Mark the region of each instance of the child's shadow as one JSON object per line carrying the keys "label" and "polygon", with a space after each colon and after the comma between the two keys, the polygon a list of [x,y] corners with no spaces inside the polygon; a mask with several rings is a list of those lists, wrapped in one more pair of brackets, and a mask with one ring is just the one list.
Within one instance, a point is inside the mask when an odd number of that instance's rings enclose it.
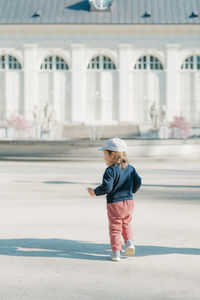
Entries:
{"label": "child's shadow", "polygon": [[[111,252],[110,245],[106,244],[97,244],[89,242],[59,239],[34,239],[29,238],[25,239],[6,239],[0,240],[0,255],[14,256],[37,257],[51,257],[70,258],[74,259],[97,260],[108,260]],[[194,248],[176,248],[172,247],[150,246],[142,246],[138,245],[140,246],[136,246],[136,257],[149,256],[153,255],[174,254],[179,254],[200,255],[200,249]]]}
{"label": "child's shadow", "polygon": [[174,254],[181,254],[196,255],[200,255],[200,249],[198,248],[181,248],[173,247],[155,246],[144,245],[142,246],[136,246],[136,256],[140,257],[145,256],[157,255]]}
{"label": "child's shadow", "polygon": [[110,252],[110,245],[102,244],[97,244],[88,242],[60,239],[37,239],[27,238],[25,239],[4,239],[0,240],[0,255],[16,256],[37,257],[52,257],[71,258],[75,259],[98,260],[104,260],[109,258]]}

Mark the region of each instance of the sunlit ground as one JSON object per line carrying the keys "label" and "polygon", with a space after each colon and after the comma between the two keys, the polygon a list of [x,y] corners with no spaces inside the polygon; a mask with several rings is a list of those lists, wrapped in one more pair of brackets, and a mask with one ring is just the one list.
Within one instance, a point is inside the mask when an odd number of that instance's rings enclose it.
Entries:
{"label": "sunlit ground", "polygon": [[199,283],[200,251],[199,236],[200,220],[199,216],[200,200],[200,167],[198,161],[169,161],[137,160],[134,164],[143,180],[143,185],[135,198],[135,208],[133,225],[136,249],[136,256],[132,258],[123,258],[120,263],[115,263],[109,260],[110,251],[105,203],[104,197],[98,198],[91,198],[85,189],[89,186],[93,187],[100,183],[103,171],[105,167],[103,162],[0,162],[0,263],[1,267],[0,278],[0,299],[6,300],[31,299],[115,299],[120,300],[161,299],[199,299],[200,292]]}

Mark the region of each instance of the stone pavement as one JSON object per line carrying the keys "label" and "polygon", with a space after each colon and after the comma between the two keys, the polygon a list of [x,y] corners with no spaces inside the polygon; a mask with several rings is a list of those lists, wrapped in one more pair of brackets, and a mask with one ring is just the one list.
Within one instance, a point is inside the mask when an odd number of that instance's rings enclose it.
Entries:
{"label": "stone pavement", "polygon": [[110,251],[107,220],[104,197],[93,198],[88,195],[86,190],[87,186],[94,186],[100,182],[104,168],[104,163],[100,161],[92,162],[58,161],[46,162],[0,161],[0,267],[0,300],[101,300],[133,300],[195,300],[200,299],[200,242],[199,230],[200,226],[199,210],[200,206],[200,167],[198,161],[157,161],[141,159],[133,162],[143,179],[143,186],[137,194],[135,199],[134,228],[136,251],[136,257],[122,259],[120,263],[116,263],[109,260]]}

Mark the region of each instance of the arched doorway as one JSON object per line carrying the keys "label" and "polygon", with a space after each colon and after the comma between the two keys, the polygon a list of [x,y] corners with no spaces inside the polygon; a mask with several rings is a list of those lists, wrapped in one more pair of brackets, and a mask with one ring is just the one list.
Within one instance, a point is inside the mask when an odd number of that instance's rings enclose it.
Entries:
{"label": "arched doorway", "polygon": [[23,88],[22,83],[23,85],[22,74],[22,67],[20,63],[17,58],[11,55],[4,55],[0,56],[0,92],[0,118],[1,120],[5,120],[5,118],[10,116],[13,113],[23,113]]}
{"label": "arched doorway", "polygon": [[150,120],[150,116],[149,112],[152,105],[155,104],[156,108],[157,108],[158,112],[161,111],[162,107],[165,103],[165,81],[162,63],[154,56],[150,55],[146,55],[139,58],[134,66],[132,83],[133,101],[134,105],[133,105],[135,120],[133,120],[139,124],[147,124]]}
{"label": "arched doorway", "polygon": [[180,76],[180,109],[181,113],[187,120],[188,121],[194,124],[200,122],[200,56],[196,55],[195,56],[191,56],[185,59],[184,63],[181,65]]}
{"label": "arched doorway", "polygon": [[45,58],[40,67],[39,82],[39,109],[43,110],[47,103],[53,107],[53,116],[54,120],[61,121],[69,121],[71,116],[71,100],[70,85],[71,81],[70,76],[69,69],[68,65],[64,59],[59,56],[49,56]]}
{"label": "arched doorway", "polygon": [[87,70],[87,122],[96,122],[111,123],[117,120],[118,102],[118,78],[116,70],[116,66],[114,62],[109,57],[101,55],[95,57],[89,62]]}

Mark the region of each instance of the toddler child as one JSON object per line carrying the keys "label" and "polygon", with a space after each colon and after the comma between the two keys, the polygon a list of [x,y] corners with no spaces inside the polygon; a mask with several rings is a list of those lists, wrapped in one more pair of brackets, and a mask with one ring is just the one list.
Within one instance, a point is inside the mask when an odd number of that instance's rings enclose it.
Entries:
{"label": "toddler child", "polygon": [[141,179],[133,166],[128,163],[127,154],[127,145],[121,138],[113,138],[106,141],[103,147],[98,150],[104,152],[104,159],[107,166],[103,176],[103,180],[101,185],[94,189],[88,188],[88,191],[91,196],[98,196],[106,194],[107,202],[107,212],[109,223],[110,245],[111,243],[112,253],[110,258],[114,261],[120,261],[120,252],[122,251],[121,236],[122,235],[126,246],[125,255],[128,256],[133,256],[135,253],[135,248],[133,242],[133,235],[131,227],[131,223],[134,206],[133,197],[133,193],[137,192],[141,185]]}

